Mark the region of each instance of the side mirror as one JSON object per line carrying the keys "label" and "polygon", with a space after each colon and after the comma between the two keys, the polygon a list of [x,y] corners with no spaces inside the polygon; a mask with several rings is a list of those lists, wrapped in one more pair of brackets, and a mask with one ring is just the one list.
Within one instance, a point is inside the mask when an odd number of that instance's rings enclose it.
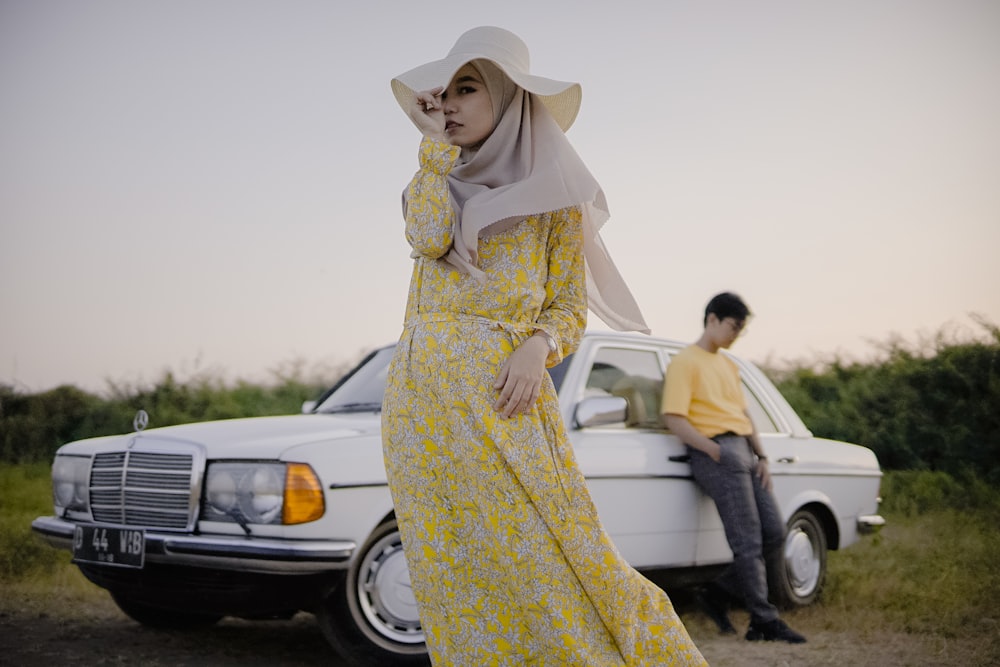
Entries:
{"label": "side mirror", "polygon": [[310,414],[314,411],[317,406],[317,401],[313,400],[307,400],[302,403],[301,410],[301,414]]}
{"label": "side mirror", "polygon": [[628,404],[625,398],[614,396],[587,397],[578,403],[574,411],[574,423],[577,428],[592,427],[626,422]]}

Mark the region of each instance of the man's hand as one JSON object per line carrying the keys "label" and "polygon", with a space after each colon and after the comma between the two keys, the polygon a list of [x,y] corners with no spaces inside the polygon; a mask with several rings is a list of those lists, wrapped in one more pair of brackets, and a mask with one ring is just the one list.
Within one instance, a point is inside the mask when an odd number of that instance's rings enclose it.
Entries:
{"label": "man's hand", "polygon": [[664,413],[663,420],[666,427],[684,443],[705,453],[717,463],[721,462],[721,445],[698,432],[686,417],[680,414]]}
{"label": "man's hand", "polygon": [[772,481],[767,458],[758,458],[755,471],[764,488],[770,491],[772,488]]}
{"label": "man's hand", "polygon": [[493,407],[506,419],[518,414],[525,414],[531,411],[539,395],[549,350],[547,342],[541,335],[532,335],[525,339],[502,366],[496,378],[494,389],[501,391]]}

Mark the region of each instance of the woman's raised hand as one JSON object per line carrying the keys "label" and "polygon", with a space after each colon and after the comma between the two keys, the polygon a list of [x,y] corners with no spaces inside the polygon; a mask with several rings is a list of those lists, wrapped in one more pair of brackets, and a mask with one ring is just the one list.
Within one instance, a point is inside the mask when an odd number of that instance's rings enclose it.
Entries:
{"label": "woman's raised hand", "polygon": [[445,123],[440,95],[445,89],[440,86],[432,89],[418,92],[408,110],[408,114],[421,132],[429,138],[447,143],[444,131]]}

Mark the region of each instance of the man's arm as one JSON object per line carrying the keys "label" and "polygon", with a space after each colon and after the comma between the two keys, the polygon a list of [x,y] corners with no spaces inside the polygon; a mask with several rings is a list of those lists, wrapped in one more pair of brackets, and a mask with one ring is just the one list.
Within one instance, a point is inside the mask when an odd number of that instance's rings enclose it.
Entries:
{"label": "man's arm", "polygon": [[688,419],[684,415],[670,413],[666,413],[661,416],[667,428],[676,435],[686,444],[705,453],[718,463],[721,457],[721,446],[695,429]]}
{"label": "man's arm", "polygon": [[[751,446],[753,451],[758,457],[758,461],[756,467],[756,472],[761,481],[762,485],[767,489],[771,489],[771,478],[769,470],[768,460],[762,446],[755,426],[753,426],[753,431],[748,437]],[[747,418],[753,424],[749,411],[746,411]]]}

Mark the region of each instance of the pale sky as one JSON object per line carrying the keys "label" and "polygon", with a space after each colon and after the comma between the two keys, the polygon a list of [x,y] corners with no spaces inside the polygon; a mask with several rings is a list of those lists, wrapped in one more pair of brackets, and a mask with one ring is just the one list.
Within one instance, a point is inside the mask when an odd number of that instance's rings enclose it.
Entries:
{"label": "pale sky", "polygon": [[970,312],[1000,325],[1000,5],[996,0],[638,1],[373,2],[229,0],[0,0],[0,383],[35,392],[66,383],[97,392],[114,383],[154,383],[169,369],[182,379],[198,372],[254,381],[295,360],[312,369],[342,363],[399,337],[410,269],[399,195],[414,172],[419,135],[393,101],[388,81],[406,69],[444,56],[461,32],[478,25],[499,25],[520,35],[531,49],[533,74],[583,83],[583,108],[568,137],[605,189],[612,215],[603,236],[656,335],[688,341],[700,335],[703,304],[718,290],[739,291],[757,315],[733,351],[757,362],[868,356],[893,333],[911,341],[946,328],[977,331]]}

